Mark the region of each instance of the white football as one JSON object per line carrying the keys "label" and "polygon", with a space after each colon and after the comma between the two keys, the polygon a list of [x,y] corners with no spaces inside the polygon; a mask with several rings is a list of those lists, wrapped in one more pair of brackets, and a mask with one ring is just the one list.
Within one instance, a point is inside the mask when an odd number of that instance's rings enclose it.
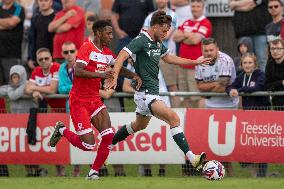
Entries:
{"label": "white football", "polygon": [[225,169],[223,165],[218,161],[214,160],[210,160],[212,161],[208,161],[203,167],[202,172],[203,177],[204,177],[209,180],[222,180],[225,175]]}

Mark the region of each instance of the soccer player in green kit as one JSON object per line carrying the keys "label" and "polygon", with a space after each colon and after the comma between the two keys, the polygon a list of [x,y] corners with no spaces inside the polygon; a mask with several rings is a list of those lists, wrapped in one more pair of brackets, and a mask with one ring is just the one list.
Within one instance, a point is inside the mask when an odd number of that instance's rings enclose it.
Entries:
{"label": "soccer player in green kit", "polygon": [[167,48],[162,44],[162,40],[166,35],[171,26],[172,19],[163,11],[159,11],[153,14],[150,24],[150,28],[146,31],[143,31],[125,47],[120,52],[114,64],[114,75],[112,80],[109,80],[107,87],[110,88],[116,87],[118,74],[119,73],[124,61],[130,57],[133,59],[135,71],[142,80],[142,86],[140,82],[136,86],[137,91],[135,92],[134,99],[137,106],[136,109],[136,120],[123,126],[122,128],[118,130],[113,139],[112,146],[123,140],[128,136],[146,128],[152,116],[154,116],[164,121],[170,125],[170,132],[175,142],[188,158],[195,169],[201,169],[203,161],[206,159],[206,155],[203,151],[200,155],[195,155],[189,147],[188,143],[180,126],[180,119],[176,113],[163,102],[159,95],[159,82],[158,78],[159,68],[159,61],[161,57],[166,62],[172,64],[182,64],[193,65],[209,63],[211,59],[205,58],[196,60],[192,60],[178,57],[174,55],[170,55]]}

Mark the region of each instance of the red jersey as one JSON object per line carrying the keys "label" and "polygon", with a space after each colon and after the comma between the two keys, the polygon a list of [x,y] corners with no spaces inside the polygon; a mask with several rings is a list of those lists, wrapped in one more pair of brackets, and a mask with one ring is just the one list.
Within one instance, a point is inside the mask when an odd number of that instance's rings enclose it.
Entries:
{"label": "red jersey", "polygon": [[[61,53],[62,49],[61,48],[63,43],[67,41],[70,41],[74,43],[77,49],[79,49],[83,43],[84,38],[85,20],[84,11],[81,7],[74,5],[76,6],[70,7],[78,13],[76,15],[68,19],[65,23],[69,24],[73,27],[68,31],[60,33],[56,33],[54,37],[53,48],[53,58],[63,58]],[[57,20],[65,15],[70,9],[68,10],[62,10],[56,14],[54,20]]]}
{"label": "red jersey", "polygon": [[[86,65],[85,70],[93,72],[99,72],[101,73],[105,71],[108,66],[113,64],[116,57],[113,53],[109,48],[105,47],[101,50],[97,48],[93,42],[89,41],[84,43],[79,50],[77,54],[77,58],[76,63],[82,63]],[[70,92],[70,100],[75,101],[90,102],[97,98],[100,98],[99,91],[101,87],[101,78],[83,78],[74,76],[74,79],[72,88]]]}
{"label": "red jersey", "polygon": [[[41,67],[39,66],[36,67],[33,71],[29,80],[30,81],[34,83],[38,86],[42,86],[42,87],[50,85],[52,80],[58,81],[58,74],[60,66],[60,64],[53,62],[51,65],[51,66],[50,70],[48,74],[44,74]],[[53,108],[52,111],[53,113],[59,110],[61,113],[64,108],[65,110],[66,103],[66,99],[46,99],[49,105]]]}
{"label": "red jersey", "polygon": [[36,67],[33,71],[29,80],[30,81],[34,83],[38,86],[46,86],[50,85],[51,81],[54,80],[58,81],[58,74],[60,66],[60,64],[53,62],[51,65],[51,66],[50,70],[48,74],[44,74],[41,67],[39,66]]}
{"label": "red jersey", "polygon": [[[201,35],[203,36],[201,37],[207,38],[211,36],[212,34],[212,26],[209,20],[204,16],[203,16],[196,20],[188,20],[183,23],[179,28],[182,32],[186,32],[197,33]],[[195,45],[190,45],[183,43],[180,44],[179,56],[184,58],[188,58],[194,60],[195,60],[201,56],[202,56],[201,43],[201,42]],[[192,69],[194,69],[194,66],[190,66],[186,65],[188,66],[183,66],[181,67]]]}

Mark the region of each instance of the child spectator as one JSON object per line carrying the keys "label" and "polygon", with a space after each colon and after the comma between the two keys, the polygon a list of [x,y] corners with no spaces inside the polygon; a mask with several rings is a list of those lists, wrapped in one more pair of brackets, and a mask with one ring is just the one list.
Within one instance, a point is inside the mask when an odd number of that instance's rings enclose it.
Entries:
{"label": "child spectator", "polygon": [[[241,57],[240,64],[241,69],[242,68],[243,72],[239,74],[232,84],[226,88],[226,92],[232,97],[238,97],[240,92],[249,93],[260,91],[265,91],[265,73],[258,68],[257,60],[256,56],[252,53],[246,53]],[[270,106],[269,100],[268,96],[243,96],[241,102],[242,100],[242,108],[246,110],[267,110]],[[241,167],[250,167],[252,176],[255,177],[265,177],[267,169],[267,163],[252,164],[254,163],[241,163]]]}
{"label": "child spectator", "polygon": [[238,49],[239,56],[234,58],[234,62],[236,71],[236,75],[239,75],[242,71],[240,64],[240,62],[242,55],[243,55],[249,52],[252,52],[252,40],[250,38],[246,37],[242,37],[238,42],[237,51]]}

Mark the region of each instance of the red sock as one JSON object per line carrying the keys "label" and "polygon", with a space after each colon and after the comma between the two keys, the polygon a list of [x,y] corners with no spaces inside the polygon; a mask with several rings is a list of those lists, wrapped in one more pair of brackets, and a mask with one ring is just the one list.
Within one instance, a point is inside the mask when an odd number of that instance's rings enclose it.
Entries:
{"label": "red sock", "polygon": [[101,141],[100,145],[98,149],[96,158],[92,166],[92,169],[96,171],[100,171],[99,170],[106,160],[108,156],[110,151],[109,146],[111,145],[112,141],[112,140],[114,136],[113,130],[110,128],[105,130],[100,133],[102,138]]}
{"label": "red sock", "polygon": [[[66,128],[63,133],[63,136],[74,146],[84,151],[90,151],[93,149],[90,147],[91,148],[87,148],[88,146],[85,146],[89,144],[84,144],[83,146],[83,143],[77,134],[74,133]],[[90,146],[92,145],[88,145]]]}

